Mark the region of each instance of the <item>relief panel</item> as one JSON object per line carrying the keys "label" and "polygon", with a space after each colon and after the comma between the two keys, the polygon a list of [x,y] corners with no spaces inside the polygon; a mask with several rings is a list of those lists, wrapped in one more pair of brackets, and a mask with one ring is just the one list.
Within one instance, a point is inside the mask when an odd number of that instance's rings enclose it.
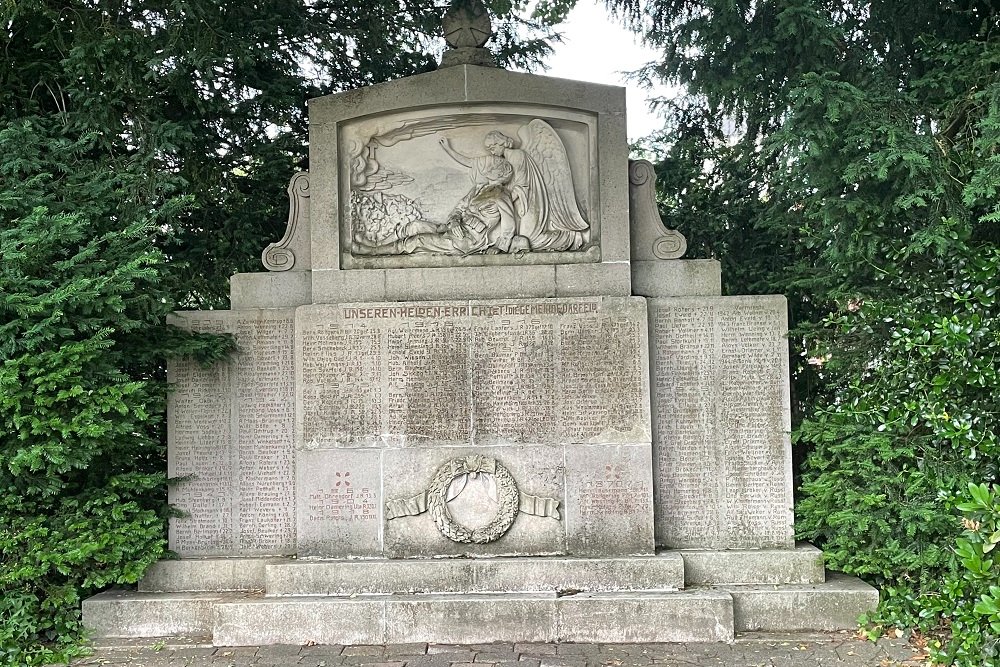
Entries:
{"label": "relief panel", "polygon": [[503,110],[450,107],[390,114],[347,121],[340,130],[340,179],[342,268],[389,268],[394,267],[583,262],[600,260],[600,222],[597,215],[596,118],[593,114],[553,109],[512,106]]}

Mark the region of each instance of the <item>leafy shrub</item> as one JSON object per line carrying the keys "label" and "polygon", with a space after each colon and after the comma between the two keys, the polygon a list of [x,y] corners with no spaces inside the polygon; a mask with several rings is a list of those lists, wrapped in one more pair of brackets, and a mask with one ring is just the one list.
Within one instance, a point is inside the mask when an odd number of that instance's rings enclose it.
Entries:
{"label": "leafy shrub", "polygon": [[[832,389],[825,406],[803,422],[797,434],[798,444],[812,447],[803,471],[802,498],[797,507],[800,535],[824,546],[830,567],[859,575],[881,587],[883,603],[869,620],[880,626],[915,627],[931,632],[945,628],[954,634],[942,655],[966,665],[982,665],[978,651],[990,643],[973,609],[999,577],[992,566],[978,565],[970,550],[986,548],[993,533],[969,532],[958,543],[958,558],[951,547],[961,529],[957,511],[987,512],[979,490],[967,500],[969,480],[997,480],[1000,448],[996,417],[1000,410],[1000,305],[996,287],[1000,282],[1000,250],[981,247],[962,256],[943,257],[920,274],[907,273],[907,281],[887,277],[887,297],[846,302],[842,312],[828,320],[829,338],[811,354]],[[967,522],[991,525],[984,514],[966,517]],[[959,561],[966,566],[966,576],[958,574]]]}
{"label": "leafy shrub", "polygon": [[969,483],[967,491],[957,507],[964,515],[962,521],[965,530],[955,543],[955,552],[962,569],[951,574],[945,581],[940,616],[950,621],[951,635],[949,641],[935,651],[934,658],[941,663],[988,667],[1000,667],[1000,548],[1000,486]]}
{"label": "leafy shrub", "polygon": [[92,158],[93,136],[68,139],[62,128],[35,119],[0,130],[0,175],[5,186],[0,197],[0,257],[0,424],[0,665],[34,665],[68,657],[79,651],[81,598],[112,584],[133,584],[164,551],[166,504],[162,424],[165,396],[162,363],[167,354],[197,354],[218,359],[229,347],[219,337],[196,338],[166,328],[164,318],[173,305],[163,292],[164,260],[153,244],[158,233],[157,216],[174,213],[181,203],[161,198],[139,166]]}

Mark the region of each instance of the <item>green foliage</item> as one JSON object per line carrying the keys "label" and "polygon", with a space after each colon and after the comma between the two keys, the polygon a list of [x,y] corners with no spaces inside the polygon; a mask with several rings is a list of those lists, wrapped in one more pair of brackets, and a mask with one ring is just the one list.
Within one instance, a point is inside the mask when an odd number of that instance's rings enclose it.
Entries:
{"label": "green foliage", "polygon": [[[229,275],[258,268],[261,248],[282,234],[288,206],[285,188],[295,170],[307,167],[305,102],[309,98],[433,69],[444,3],[433,0],[375,0],[367,2],[293,0],[231,1],[0,0],[0,259],[0,665],[31,665],[66,659],[79,650],[81,598],[108,586],[133,584],[165,549],[164,362],[170,356],[189,356],[209,364],[232,351],[228,337],[189,335],[164,325],[166,314],[176,309],[226,307]],[[548,51],[550,19],[522,20],[523,0],[492,0],[500,62],[527,67]]]}
{"label": "green foliage", "polygon": [[[729,293],[786,293],[791,308],[796,456],[800,462],[799,536],[819,542],[833,567],[864,576],[882,587],[882,602],[872,622],[929,629],[950,625],[957,643],[978,641],[980,625],[958,622],[953,610],[973,606],[983,593],[955,574],[961,566],[949,547],[959,535],[956,500],[969,486],[997,480],[1000,323],[995,291],[1000,279],[998,191],[1000,187],[1000,13],[995,3],[882,0],[863,4],[816,0],[609,0],[608,4],[663,52],[640,76],[686,87],[686,96],[664,107],[668,128],[648,146],[661,156],[658,172],[665,187],[662,205],[667,222],[687,232],[693,256],[720,257]],[[958,664],[981,665],[972,654],[954,653]]]}
{"label": "green foliage", "polygon": [[[171,176],[176,189],[188,196],[190,205],[168,222],[172,232],[164,247],[168,257],[184,265],[172,289],[189,308],[226,307],[229,277],[236,272],[258,270],[261,246],[282,236],[287,215],[287,183],[293,172],[307,168],[306,99],[431,70],[443,40],[435,40],[446,5],[434,0],[313,2],[304,0],[146,2],[35,0],[0,0],[1,43],[8,66],[0,68],[0,108],[6,120],[36,113],[61,119],[74,131],[80,122],[99,132],[94,149],[117,155],[131,154],[151,159],[150,168]],[[548,52],[549,25],[519,18],[524,1],[494,0],[488,3],[496,11],[494,48],[501,62],[527,68]]]}
{"label": "green foliage", "polygon": [[953,630],[950,641],[934,646],[934,657],[941,664],[973,664],[985,667],[997,667],[1000,663],[1000,576],[998,569],[1000,563],[1000,486],[970,483],[956,506],[963,514],[962,524],[965,530],[955,542],[954,550],[961,567],[946,578],[938,605],[929,607],[949,622]]}
{"label": "green foliage", "polygon": [[909,275],[909,285],[897,285],[900,297],[848,302],[842,311],[827,321],[836,334],[813,352],[828,382],[835,384],[834,400],[818,405],[796,433],[799,442],[811,444],[798,505],[799,532],[823,544],[831,567],[863,576],[882,588],[883,606],[871,620],[881,625],[914,626],[930,631],[941,616],[940,580],[956,566],[949,545],[957,531],[954,501],[971,480],[996,479],[1000,448],[995,416],[999,410],[997,357],[1000,352],[1000,305],[995,287],[1000,279],[1000,253],[995,249],[965,258],[942,258],[939,266]]}
{"label": "green foliage", "polygon": [[162,344],[183,341],[176,351],[219,357],[230,344],[217,338],[192,339],[176,332],[164,336],[163,318],[171,307],[159,282],[164,277],[163,256],[153,245],[160,220],[175,214],[181,203],[150,192],[150,178],[129,164],[95,157],[95,136],[66,137],[61,126],[35,117],[0,130],[4,190],[0,196],[0,257],[0,468],[0,665],[40,664],[75,653],[81,596],[112,584],[131,584],[164,552],[164,467],[159,432],[165,396],[158,365],[170,349]]}

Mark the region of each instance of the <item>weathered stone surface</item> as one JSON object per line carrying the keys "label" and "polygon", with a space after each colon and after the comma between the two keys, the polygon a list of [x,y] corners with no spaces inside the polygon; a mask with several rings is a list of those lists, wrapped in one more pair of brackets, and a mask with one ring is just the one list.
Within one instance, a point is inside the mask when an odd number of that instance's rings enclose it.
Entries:
{"label": "weathered stone surface", "polygon": [[[385,502],[408,500],[425,491],[443,462],[480,452],[508,467],[522,494],[553,499],[568,511],[564,476],[580,477],[571,503],[586,502],[593,518],[598,505],[588,499],[611,491],[592,491],[593,484],[612,484],[601,476],[627,477],[628,490],[615,504],[616,522],[572,520],[571,540],[587,554],[650,553],[648,384],[643,300],[607,297],[603,298],[313,306],[299,308],[296,319],[299,500],[299,553],[338,557],[385,554],[397,557],[440,555],[567,554],[566,523],[553,517],[519,516],[503,537],[480,544],[457,543],[434,529],[429,516],[408,516],[382,522],[379,515]],[[331,523],[319,521],[308,511],[309,496],[339,473],[345,475],[362,466],[366,494],[375,498],[376,511]],[[611,474],[598,458],[606,452],[618,470]],[[487,525],[493,512],[485,510],[482,516],[469,515],[469,520]],[[490,507],[456,498],[447,506]],[[616,444],[637,444],[646,453],[615,448]]]}
{"label": "weathered stone surface", "polygon": [[288,271],[305,272],[311,269],[310,214],[309,172],[298,172],[292,176],[287,190],[289,197],[289,214],[284,235],[280,240],[267,246],[261,256],[262,264],[270,271],[284,272]]}
{"label": "weathered stone surface", "polygon": [[486,595],[479,594],[418,596],[300,597],[269,598],[216,605],[214,641],[216,645],[253,645],[270,643],[379,644],[388,642],[477,643],[487,642],[600,641],[670,642],[687,641],[733,641],[732,600],[728,593],[713,591],[682,591],[654,593],[608,593],[580,594],[563,597],[534,594]]}
{"label": "weathered stone surface", "polygon": [[274,597],[304,595],[348,596],[358,594],[461,592],[472,590],[473,578],[473,561],[469,559],[422,559],[380,560],[305,560],[276,565],[267,569],[267,594]]}
{"label": "weathered stone surface", "polygon": [[288,272],[262,273],[238,273],[230,278],[230,301],[232,310],[245,310],[283,308],[291,308],[313,302],[311,273],[304,271],[292,271]]}
{"label": "weathered stone surface", "polygon": [[600,261],[601,241],[599,219],[593,215],[598,167],[591,146],[596,141],[597,123],[593,114],[560,106],[542,107],[506,103],[474,108],[450,105],[392,110],[377,115],[348,119],[339,124],[340,147],[344,154],[340,169],[341,195],[351,199],[341,212],[342,269],[449,266],[518,265]]}
{"label": "weathered stone surface", "polygon": [[224,600],[231,601],[241,599],[238,594],[207,593],[138,593],[129,591],[111,590],[84,600],[82,606],[83,624],[93,637],[153,637],[182,635],[195,636],[211,635],[213,627],[213,607],[215,603]]}
{"label": "weathered stone surface", "polygon": [[509,642],[526,641],[552,641],[558,637],[557,599],[553,596],[491,596],[462,595],[458,596],[430,596],[412,599],[392,600],[386,604],[386,635],[389,642],[479,643],[497,641]]}
{"label": "weathered stone surface", "polygon": [[[446,139],[465,160],[481,159],[483,135],[495,129],[514,139],[512,147],[495,155],[516,163],[520,154],[532,155],[533,136],[521,131],[535,120],[545,123],[563,146],[571,176],[556,176],[552,166],[560,162],[551,156],[544,161],[541,179],[549,189],[569,186],[572,195],[552,199],[552,211],[575,199],[592,233],[580,251],[513,253],[444,258],[427,253],[391,257],[393,266],[448,266],[457,260],[465,265],[525,264],[570,261],[623,261],[628,259],[626,152],[624,118],[623,89],[528,75],[475,66],[454,66],[434,72],[314,100],[310,102],[310,149],[314,268],[349,269],[354,265],[381,266],[390,258],[351,253],[351,188],[355,191],[355,206],[369,185],[347,177],[347,166],[355,152],[368,144],[369,135],[380,138],[368,159],[388,160],[402,174],[386,191],[390,197],[404,196],[428,208],[429,219],[439,220],[436,201],[446,207],[458,199],[468,172],[457,168],[437,142]],[[393,123],[406,123],[406,135],[395,139]],[[419,197],[405,190],[423,184]],[[565,100],[571,99],[576,108],[566,107]]]}
{"label": "weathered stone surface", "polygon": [[568,448],[565,462],[567,485],[566,497],[567,549],[569,553],[582,555],[615,554],[652,554],[654,544],[653,533],[651,451],[648,445],[593,445]]}
{"label": "weathered stone surface", "polygon": [[658,594],[601,593],[583,594],[558,599],[560,641],[583,642],[597,641],[620,642],[683,642],[732,641],[734,635],[732,600],[726,592],[700,590]]}
{"label": "weathered stone surface", "polygon": [[654,474],[657,543],[671,548],[792,548],[792,493],[786,301],[782,296],[649,299],[654,418]]}
{"label": "weathered stone surface", "polygon": [[665,591],[683,588],[682,568],[678,567],[680,558],[677,554],[663,553],[655,556],[587,558],[504,559],[484,559],[471,562],[475,580],[470,591],[484,592],[505,591],[581,591],[604,592],[629,591]]}
{"label": "weathered stone surface", "polygon": [[629,160],[629,188],[631,257],[632,261],[678,260],[685,254],[687,245],[685,238],[679,231],[665,228],[660,217],[656,194],[656,177],[654,165],[646,160]]}
{"label": "weathered stone surface", "polygon": [[217,605],[214,610],[213,643],[217,646],[246,646],[262,644],[360,644],[365,645],[386,643],[385,618],[385,600],[378,598],[313,598],[265,598]]}
{"label": "weathered stone surface", "polygon": [[[564,452],[561,446],[504,446],[471,448],[393,449],[384,451],[383,484],[385,501],[411,498],[427,491],[439,466],[449,459],[477,454],[493,458],[508,469],[517,487],[518,494],[555,499],[561,507],[565,501]],[[442,534],[436,525],[431,511],[414,516],[402,516],[385,522],[384,531],[385,556],[392,557],[448,555],[566,554],[566,524],[558,517],[529,515],[515,508],[516,518],[501,538],[486,544],[456,542]],[[502,511],[502,496],[494,500],[490,494],[490,482],[496,483],[490,474],[481,474],[476,478],[467,480],[458,495],[447,503],[449,513],[458,524],[474,529],[495,520]]]}
{"label": "weathered stone surface", "polygon": [[677,552],[666,552],[654,556],[587,558],[554,557],[543,558],[434,559],[380,560],[286,561],[269,564],[266,571],[268,596],[416,593],[483,593],[506,592],[521,593],[571,591],[661,591],[679,589],[684,585],[682,558]]}
{"label": "weathered stone surface", "polygon": [[371,556],[382,552],[382,465],[380,452],[373,450],[353,450],[340,452],[337,457],[330,457],[321,451],[301,450],[297,452],[296,480],[298,556],[322,555],[329,556]]}
{"label": "weathered stone surface", "polygon": [[247,591],[263,590],[265,586],[265,567],[271,564],[285,562],[284,559],[246,558],[203,558],[197,559],[165,560],[153,564],[139,582],[138,589],[142,592]]}
{"label": "weathered stone surface", "polygon": [[435,302],[424,304],[348,304],[304,307],[297,310],[296,347],[301,351],[297,368],[298,440],[302,448],[324,448],[354,446],[429,446],[497,443],[584,443],[645,442],[649,440],[644,303],[638,299],[609,297],[592,299],[513,300],[496,302]]}
{"label": "weathered stone surface", "polygon": [[739,584],[803,584],[822,583],[825,577],[823,552],[812,545],[800,544],[794,549],[722,550],[683,550],[676,553],[683,557],[685,586]]}
{"label": "weathered stone surface", "polygon": [[469,323],[465,314],[457,314],[460,304],[397,305],[384,303],[371,305],[308,306],[298,309],[296,319],[296,379],[297,437],[300,448],[311,449],[351,446],[376,446],[386,442],[463,443],[469,439],[468,409],[469,365]]}
{"label": "weathered stone surface", "polygon": [[550,264],[525,265],[512,266],[461,266],[386,270],[386,301],[420,301],[433,300],[480,299],[541,298],[556,296],[556,267]]}
{"label": "weathered stone surface", "polygon": [[564,264],[555,266],[555,296],[563,297],[570,296],[631,296],[631,276],[629,266],[627,262],[613,263],[608,262],[600,264]]}
{"label": "weathered stone surface", "polygon": [[[420,269],[371,269],[360,271],[317,270],[312,272],[312,300],[301,302],[319,304],[394,301],[433,301],[449,299],[586,297],[591,296],[629,296],[631,292],[631,277],[628,262],[593,264],[569,264],[483,267],[463,266]],[[237,274],[255,276],[264,274]]]}
{"label": "weathered stone surface", "polygon": [[632,260],[631,268],[632,293],[639,296],[659,297],[721,296],[721,264],[716,260]]}
{"label": "weathered stone surface", "polygon": [[830,573],[825,583],[778,586],[741,586],[723,587],[733,597],[736,631],[769,631],[774,632],[804,630],[848,630],[856,628],[859,616],[874,609],[879,599],[879,591],[854,577]]}
{"label": "weathered stone surface", "polygon": [[191,330],[235,335],[240,351],[234,357],[205,370],[192,360],[173,360],[168,366],[168,377],[175,389],[168,397],[168,476],[179,479],[169,487],[170,502],[188,515],[170,520],[170,548],[182,556],[282,555],[295,551],[295,506],[293,441],[294,409],[293,318],[290,310],[259,310],[251,311],[208,311],[179,313],[170,321]]}
{"label": "weathered stone surface", "polygon": [[313,270],[312,274],[312,303],[334,303],[377,302],[386,301],[386,272],[382,270],[352,271],[326,270]]}

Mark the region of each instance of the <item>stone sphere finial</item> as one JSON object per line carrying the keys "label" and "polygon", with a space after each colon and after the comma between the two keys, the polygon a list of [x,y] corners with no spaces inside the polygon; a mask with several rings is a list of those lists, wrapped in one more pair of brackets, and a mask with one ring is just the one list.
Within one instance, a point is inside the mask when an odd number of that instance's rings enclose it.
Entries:
{"label": "stone sphere finial", "polygon": [[449,49],[443,54],[442,67],[464,64],[487,66],[496,66],[493,56],[485,46],[493,34],[490,16],[481,0],[454,0],[442,19],[442,26],[445,39]]}
{"label": "stone sphere finial", "polygon": [[454,48],[482,48],[493,35],[489,14],[480,0],[454,0],[442,20],[444,36],[449,47]]}

